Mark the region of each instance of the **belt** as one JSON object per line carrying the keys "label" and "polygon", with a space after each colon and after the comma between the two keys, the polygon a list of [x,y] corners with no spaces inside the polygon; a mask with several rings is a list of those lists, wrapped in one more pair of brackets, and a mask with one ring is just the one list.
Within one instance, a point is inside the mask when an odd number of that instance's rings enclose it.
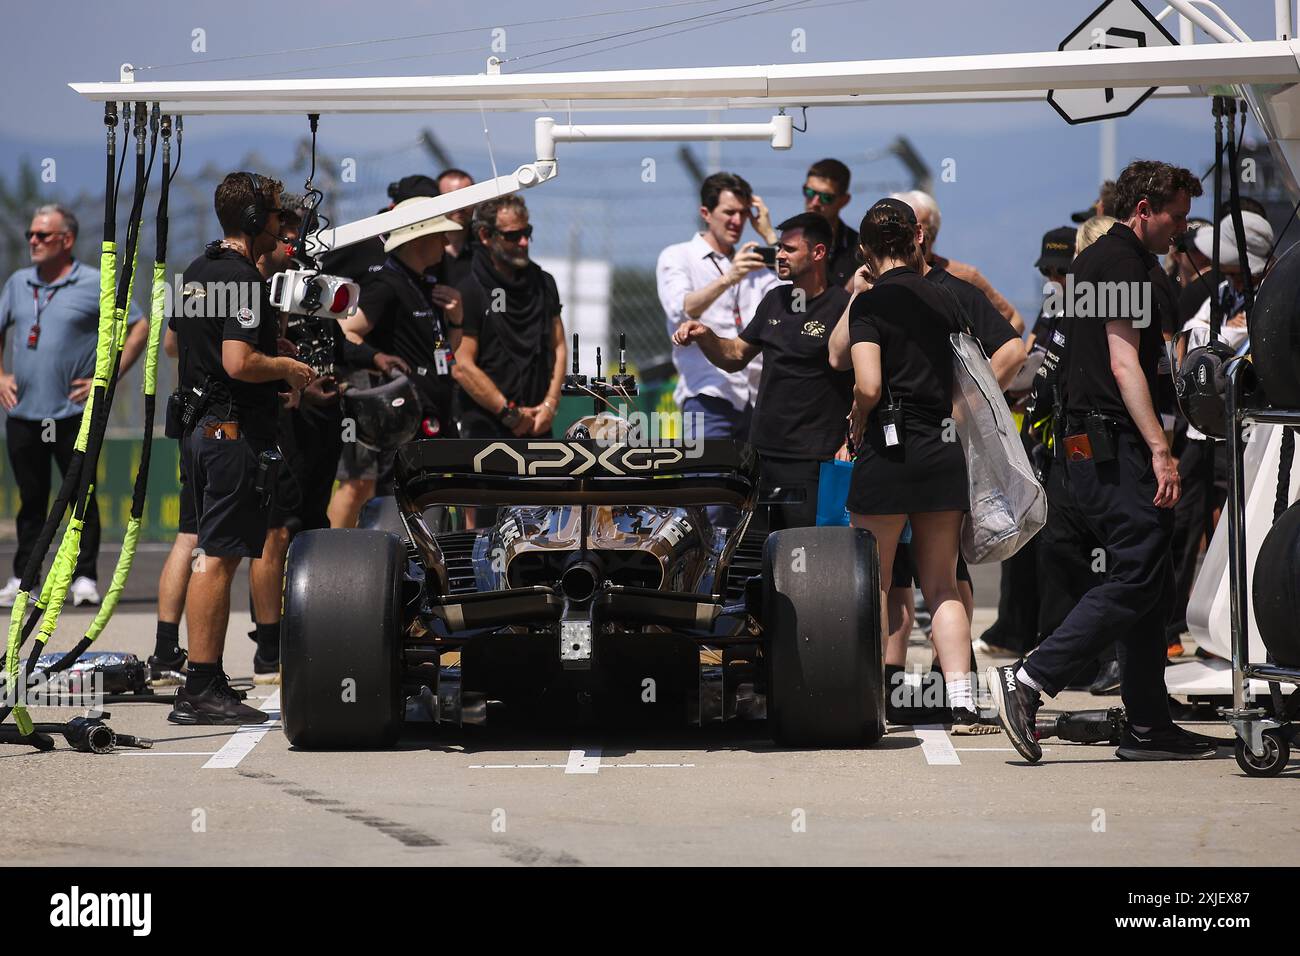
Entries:
{"label": "belt", "polygon": [[202,425],[202,433],[205,438],[223,440],[239,440],[241,436],[239,423],[234,421],[226,421],[222,422],[213,422]]}
{"label": "belt", "polygon": [[[1136,435],[1139,433],[1135,425],[1127,419],[1109,415],[1102,415],[1103,419],[1109,427]],[[1072,416],[1068,416],[1064,419],[1066,434],[1077,434],[1086,431],[1086,418]]]}

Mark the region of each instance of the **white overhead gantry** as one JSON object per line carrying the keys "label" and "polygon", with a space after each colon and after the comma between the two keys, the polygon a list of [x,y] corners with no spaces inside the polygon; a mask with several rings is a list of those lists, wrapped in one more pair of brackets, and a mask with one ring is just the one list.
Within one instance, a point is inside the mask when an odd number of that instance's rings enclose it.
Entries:
{"label": "white overhead gantry", "polygon": [[[848,106],[1045,100],[1047,89],[1159,87],[1161,96],[1206,96],[1213,88],[1236,87],[1251,102],[1255,116],[1289,175],[1293,192],[1300,193],[1300,42],[1296,41],[1290,0],[1275,0],[1276,40],[1250,40],[1211,0],[1169,0],[1170,10],[1181,18],[1182,46],[972,55],[751,66],[516,74],[488,73],[478,75],[326,79],[133,82],[134,74],[125,64],[119,83],[71,83],[73,90],[93,101],[156,102],[163,113],[191,116],[206,114],[276,114],[495,111],[583,111],[769,109],[822,106]],[[765,124],[687,124],[631,126],[558,126],[548,117],[536,121],[537,160],[506,176],[318,234],[316,248],[338,247],[553,178],[556,172],[555,142],[653,139],[769,138],[776,149],[790,147],[790,118],[780,114]],[[1192,45],[1192,23],[1217,42]]]}

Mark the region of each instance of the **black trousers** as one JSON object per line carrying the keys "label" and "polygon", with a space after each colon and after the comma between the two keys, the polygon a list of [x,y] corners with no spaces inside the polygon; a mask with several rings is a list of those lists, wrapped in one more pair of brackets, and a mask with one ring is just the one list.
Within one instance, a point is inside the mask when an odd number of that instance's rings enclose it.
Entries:
{"label": "black trousers", "polygon": [[1050,468],[1046,485],[1049,504],[1047,522],[1033,541],[1036,546],[1038,597],[1036,637],[1025,650],[1030,650],[1058,628],[1086,593],[1102,581],[1102,575],[1094,570],[1094,555],[1101,546],[1072,502],[1065,481],[1065,464],[1055,460]]}
{"label": "black trousers", "polygon": [[790,528],[816,526],[817,504],[821,461],[774,458],[760,455],[760,471],[761,493],[804,494],[804,502],[768,505],[769,527],[773,532]]}
{"label": "black trousers", "polygon": [[[329,527],[327,511],[333,488],[337,466],[342,449],[341,411],[338,402],[325,406],[300,408],[291,413],[289,431],[293,457],[288,463],[297,479],[301,499],[295,515],[300,525],[299,530],[311,530]],[[285,448],[286,457],[291,453]]]}
{"label": "black trousers", "polygon": [[1086,527],[1105,548],[1107,570],[1104,581],[1087,592],[1065,619],[1025,662],[1025,671],[1053,697],[1111,641],[1123,641],[1127,651],[1121,694],[1130,721],[1143,727],[1170,723],[1164,672],[1167,657],[1164,630],[1173,601],[1173,570],[1169,547],[1173,521],[1172,509],[1159,509],[1151,502],[1157,489],[1149,451],[1137,436],[1122,431],[1117,437],[1117,458],[1111,462],[1066,462],[1064,466],[1067,495]]}
{"label": "black trousers", "polygon": [[[60,473],[65,474],[73,455],[75,443],[82,416],[78,415],[53,422],[53,442],[43,441],[44,426],[41,421],[7,417],[6,422],[6,439],[8,456],[20,497],[20,505],[16,518],[18,544],[13,563],[13,575],[21,578],[48,514],[51,491],[51,458],[57,463]],[[96,497],[92,493],[88,504],[74,576],[98,580],[96,564],[100,545],[101,527]]]}
{"label": "black trousers", "polygon": [[1195,580],[1202,536],[1210,537],[1214,510],[1223,506],[1226,500],[1226,460],[1225,445],[1207,440],[1188,440],[1179,463],[1181,494],[1175,508],[1171,547],[1174,561],[1175,589],[1174,605],[1166,629],[1167,642],[1177,641],[1187,628],[1186,611]]}

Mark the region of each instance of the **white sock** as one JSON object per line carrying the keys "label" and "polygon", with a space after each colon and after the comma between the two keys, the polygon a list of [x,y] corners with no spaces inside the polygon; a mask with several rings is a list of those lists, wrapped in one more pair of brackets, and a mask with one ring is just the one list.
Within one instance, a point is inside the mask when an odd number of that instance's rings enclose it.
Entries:
{"label": "white sock", "polygon": [[945,682],[948,698],[952,709],[975,710],[970,679],[963,679]]}
{"label": "white sock", "polygon": [[1022,665],[1016,673],[1016,679],[1033,689],[1035,691],[1041,693],[1043,688],[1031,677],[1027,673]]}

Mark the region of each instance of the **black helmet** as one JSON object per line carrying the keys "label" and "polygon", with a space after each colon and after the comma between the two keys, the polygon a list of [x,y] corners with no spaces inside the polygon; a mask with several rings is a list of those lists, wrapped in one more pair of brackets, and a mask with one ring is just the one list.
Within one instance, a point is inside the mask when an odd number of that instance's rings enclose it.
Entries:
{"label": "black helmet", "polygon": [[420,426],[422,417],[419,396],[414,385],[405,375],[398,373],[389,379],[367,388],[351,387],[341,393],[342,413],[355,422],[355,437],[359,443],[372,450],[385,451],[393,450],[415,438]]}
{"label": "black helmet", "polygon": [[1180,407],[1190,424],[1207,436],[1222,439],[1227,437],[1226,388],[1226,365],[1234,356],[1233,350],[1220,341],[1212,341],[1188,351],[1175,377],[1175,390]]}

